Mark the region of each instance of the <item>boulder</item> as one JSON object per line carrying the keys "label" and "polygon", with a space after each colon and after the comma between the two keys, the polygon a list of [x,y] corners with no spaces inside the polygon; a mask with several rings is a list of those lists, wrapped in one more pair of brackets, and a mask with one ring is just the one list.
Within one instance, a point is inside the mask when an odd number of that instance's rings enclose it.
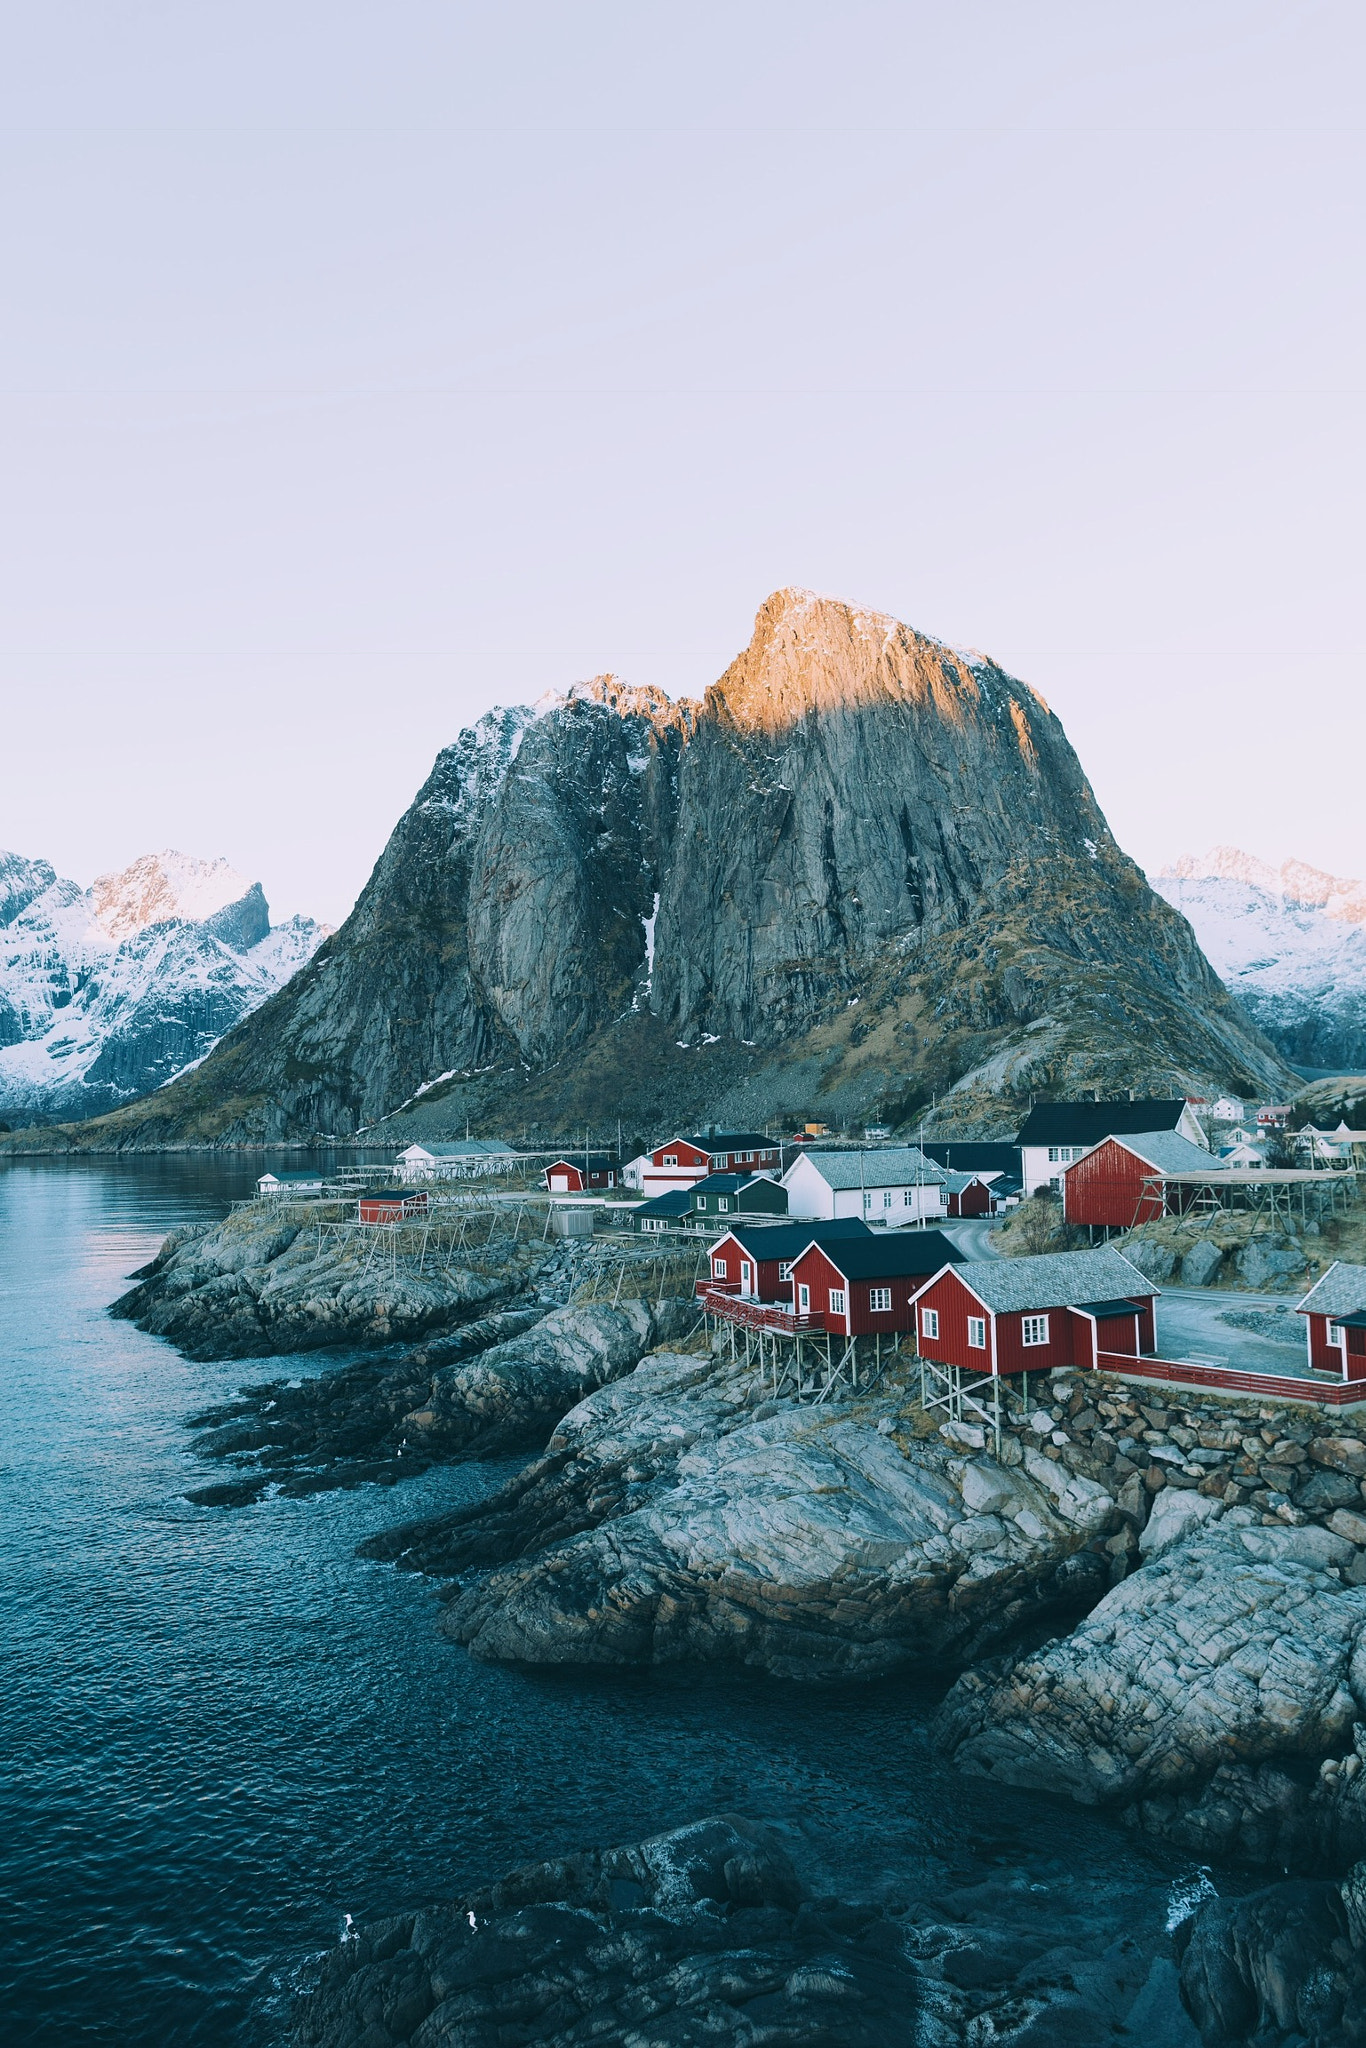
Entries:
{"label": "boulder", "polygon": [[1269,1239],[1258,1236],[1252,1238],[1238,1255],[1237,1264],[1241,1278],[1248,1287],[1257,1288],[1306,1272],[1308,1263],[1303,1251],[1284,1239]]}
{"label": "boulder", "polygon": [[1123,1244],[1124,1256],[1148,1278],[1159,1284],[1171,1280],[1176,1272],[1177,1254],[1173,1248],[1165,1244],[1143,1239],[1137,1239]]}
{"label": "boulder", "polygon": [[1330,1882],[1299,1879],[1239,1898],[1207,1900],[1179,1932],[1182,1993],[1208,2048],[1234,2048],[1234,2044],[1293,2041],[1305,2048],[1343,2048],[1366,2041],[1366,1957],[1352,1937],[1343,1887]]}
{"label": "boulder", "polygon": [[1184,1285],[1201,1287],[1210,1285],[1219,1273],[1224,1259],[1223,1249],[1206,1237],[1195,1245],[1182,1257],[1181,1278]]}
{"label": "boulder", "polygon": [[1157,1555],[1222,1513],[1222,1502],[1197,1492],[1166,1488],[1154,1498],[1148,1519],[1140,1538],[1140,1549],[1146,1555]]}

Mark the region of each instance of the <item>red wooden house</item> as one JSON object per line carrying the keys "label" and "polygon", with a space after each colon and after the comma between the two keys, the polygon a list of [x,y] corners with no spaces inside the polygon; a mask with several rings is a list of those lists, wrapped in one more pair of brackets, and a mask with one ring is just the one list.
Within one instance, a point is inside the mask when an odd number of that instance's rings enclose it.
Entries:
{"label": "red wooden house", "polygon": [[728,1231],[710,1248],[710,1281],[697,1283],[699,1293],[709,1284],[762,1303],[792,1302],[792,1265],[812,1243],[850,1239],[872,1240],[873,1232],[858,1218],[827,1221],[738,1225]]}
{"label": "red wooden house", "polygon": [[1366,1268],[1334,1262],[1298,1306],[1298,1312],[1305,1315],[1309,1365],[1312,1369],[1333,1374],[1349,1381],[1366,1380]]}
{"label": "red wooden house", "polygon": [[644,1194],[653,1197],[680,1188],[690,1188],[712,1172],[741,1172],[749,1175],[781,1168],[781,1148],[777,1142],[758,1132],[714,1132],[676,1137],[652,1150],[640,1176]]}
{"label": "red wooden house", "polygon": [[1066,1168],[1062,1176],[1065,1218],[1070,1225],[1128,1229],[1168,1214],[1179,1213],[1193,1201],[1196,1191],[1187,1181],[1167,1186],[1166,1176],[1201,1174],[1217,1177],[1222,1168],[1209,1152],[1172,1130],[1107,1137]]}
{"label": "red wooden house", "polygon": [[927,1273],[949,1268],[962,1257],[950,1241],[936,1230],[868,1234],[867,1238],[812,1242],[791,1266],[795,1314],[816,1318],[830,1334],[859,1335],[908,1332],[915,1326],[914,1299]]}
{"label": "red wooden house", "polygon": [[550,1192],[581,1193],[616,1188],[619,1180],[619,1163],[611,1153],[588,1153],[553,1161],[545,1170],[545,1185]]}
{"label": "red wooden house", "polygon": [[363,1224],[381,1224],[397,1222],[426,1211],[429,1202],[426,1192],[407,1189],[370,1190],[358,1199],[358,1221]]}
{"label": "red wooden house", "polygon": [[921,1356],[985,1376],[1096,1366],[1102,1353],[1136,1356],[1153,1353],[1156,1343],[1153,1283],[1115,1249],[1106,1246],[1092,1251],[968,1262],[945,1268],[920,1286],[914,1298]]}

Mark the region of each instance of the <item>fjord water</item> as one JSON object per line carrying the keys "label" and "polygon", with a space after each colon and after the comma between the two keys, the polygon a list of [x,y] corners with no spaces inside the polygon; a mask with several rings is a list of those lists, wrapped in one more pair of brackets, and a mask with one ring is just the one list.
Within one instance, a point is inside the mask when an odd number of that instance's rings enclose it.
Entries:
{"label": "fjord water", "polygon": [[[355,1559],[355,1543],[374,1530],[490,1488],[509,1467],[454,1467],[393,1490],[373,1486],[232,1511],[195,1509],[182,1496],[202,1475],[185,1421],[247,1380],[282,1375],[275,1363],[192,1364],[105,1310],[174,1225],[219,1214],[262,1168],[260,1159],[168,1159],[10,1162],[0,1169],[0,2006],[11,2040],[166,2048],[168,2044],[261,2044],[282,2039],[293,1988],[346,1924],[486,1880],[523,1860],[643,1834],[722,1808],[772,1815],[866,1855],[927,1857],[950,1872],[1027,1859],[1035,1882],[1127,1884],[1160,1906],[1163,1875],[1104,1822],[945,1775],[925,1742],[925,1699],[904,1685],[817,1696],[763,1681],[686,1674],[540,1677],[476,1664],[436,1634],[436,1598],[425,1581]],[[287,1377],[326,1368],[317,1357],[287,1361]]]}

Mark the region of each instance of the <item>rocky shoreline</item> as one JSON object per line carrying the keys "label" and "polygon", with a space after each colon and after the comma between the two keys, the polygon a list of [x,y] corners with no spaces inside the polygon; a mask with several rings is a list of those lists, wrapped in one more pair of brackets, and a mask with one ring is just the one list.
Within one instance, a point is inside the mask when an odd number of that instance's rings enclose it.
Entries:
{"label": "rocky shoreline", "polygon": [[[300,2020],[299,2042],[368,2048],[491,2040],[524,2012],[523,2040],[1030,2041],[1113,2039],[1161,1962],[1167,2017],[1140,2030],[1191,2045],[1356,2042],[1366,1857],[1366,1443],[1309,1407],[1153,1389],[1069,1371],[1009,1392],[1001,1433],[922,1409],[915,1363],[900,1360],[878,1386],[828,1407],[771,1400],[756,1373],[698,1335],[691,1302],[568,1302],[565,1255],[538,1247],[409,1308],[297,1254],[297,1239],[273,1245],[230,1223],[169,1245],[119,1311],[220,1357],[246,1341],[310,1345],[344,1324],[377,1350],[305,1381],[272,1381],[197,1422],[199,1451],[225,1461],[232,1477],[194,1495],[207,1506],[404,1476],[442,1460],[531,1452],[518,1473],[470,1506],[390,1529],[364,1552],[439,1581],[443,1631],[477,1658],[553,1670],[714,1664],[808,1686],[931,1674],[947,1687],[934,1734],[963,1772],[1105,1811],[1158,1852],[1279,1881],[1244,1898],[1245,1876],[1142,1951],[1143,1978],[1070,2019],[993,1977],[990,2030],[937,1989],[945,1973],[898,1917],[842,1896],[812,1914],[735,1817],[713,1821],[737,1866],[768,1871],[681,1908],[638,1872],[675,1853],[648,1844],[546,1867],[506,1891],[369,1930],[331,1959]],[[1015,1954],[1000,1900],[972,1940]],[[818,1967],[849,1991],[793,1991],[833,1942],[841,1960]],[[481,1951],[458,1928],[468,1912],[494,1932]]]}

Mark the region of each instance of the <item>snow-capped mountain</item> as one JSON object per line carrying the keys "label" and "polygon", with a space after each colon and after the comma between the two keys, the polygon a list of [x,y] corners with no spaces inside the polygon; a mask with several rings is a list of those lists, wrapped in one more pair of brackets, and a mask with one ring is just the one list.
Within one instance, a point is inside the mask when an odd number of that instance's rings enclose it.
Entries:
{"label": "snow-capped mountain", "polygon": [[1348,1072],[1366,1071],[1366,883],[1332,876],[1293,860],[1276,869],[1237,848],[1218,846],[1204,856],[1186,856],[1151,878],[1152,885],[1189,920],[1210,963],[1286,1058],[1299,1066]]}
{"label": "snow-capped mountain", "polygon": [[142,857],[120,873],[99,876],[89,890],[57,876],[50,863],[0,852],[0,1119],[12,1126],[97,1114],[157,1087],[206,1056],[221,1035],[278,990],[313,953],[329,929],[300,916],[272,928],[263,891],[222,861],[203,861],[170,850]]}

